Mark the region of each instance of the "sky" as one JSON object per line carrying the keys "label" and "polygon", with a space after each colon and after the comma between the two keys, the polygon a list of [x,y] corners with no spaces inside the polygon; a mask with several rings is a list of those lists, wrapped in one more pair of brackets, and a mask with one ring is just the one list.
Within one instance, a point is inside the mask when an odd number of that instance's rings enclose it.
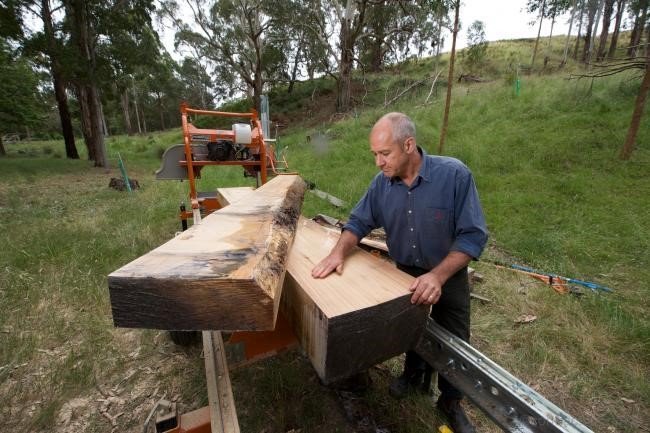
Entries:
{"label": "sky", "polygon": [[[460,18],[462,27],[458,35],[457,47],[462,48],[466,46],[466,35],[467,29],[476,19],[483,22],[487,41],[494,41],[504,39],[513,39],[537,36],[538,24],[530,26],[530,22],[537,20],[538,16],[529,14],[525,11],[527,0],[498,0],[494,1],[484,0],[461,0]],[[552,34],[566,34],[568,30],[568,22],[571,15],[567,13],[557,19]],[[548,36],[550,29],[550,20],[545,20],[542,27],[542,35]],[[445,41],[444,51],[451,50],[451,38],[448,36],[449,42]],[[577,29],[573,28],[572,33],[576,33]]]}

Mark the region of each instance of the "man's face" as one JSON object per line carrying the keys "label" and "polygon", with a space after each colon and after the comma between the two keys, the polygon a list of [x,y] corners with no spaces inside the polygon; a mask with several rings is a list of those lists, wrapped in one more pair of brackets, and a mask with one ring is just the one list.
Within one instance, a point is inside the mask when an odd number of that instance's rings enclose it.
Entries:
{"label": "man's face", "polygon": [[408,161],[408,156],[404,149],[404,144],[394,142],[389,126],[382,124],[378,124],[373,129],[370,135],[370,149],[374,156],[376,166],[381,169],[384,175],[390,178],[395,177],[400,177],[404,174]]}

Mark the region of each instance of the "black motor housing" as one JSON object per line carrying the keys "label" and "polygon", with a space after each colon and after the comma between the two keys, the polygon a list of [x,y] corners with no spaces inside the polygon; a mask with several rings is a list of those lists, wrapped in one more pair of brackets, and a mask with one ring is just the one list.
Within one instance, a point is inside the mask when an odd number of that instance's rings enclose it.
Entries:
{"label": "black motor housing", "polygon": [[234,143],[229,140],[219,140],[207,143],[208,153],[208,159],[215,161],[226,161],[235,159],[235,152]]}

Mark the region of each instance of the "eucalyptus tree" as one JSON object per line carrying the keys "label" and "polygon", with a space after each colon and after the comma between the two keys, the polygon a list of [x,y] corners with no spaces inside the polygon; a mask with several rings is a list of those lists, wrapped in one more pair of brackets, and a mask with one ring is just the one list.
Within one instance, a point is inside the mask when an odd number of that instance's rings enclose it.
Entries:
{"label": "eucalyptus tree", "polygon": [[592,50],[592,43],[594,31],[594,27],[596,20],[596,14],[599,9],[601,4],[601,0],[585,0],[586,23],[584,40],[584,44],[582,50],[582,55],[581,59],[583,63],[588,63],[590,54]]}
{"label": "eucalyptus tree", "polygon": [[633,57],[637,55],[637,53],[645,27],[650,24],[647,23],[648,19],[648,10],[650,6],[650,0],[630,0],[629,10],[630,14],[634,19],[634,24],[630,36],[630,40],[627,53],[628,56]]}
{"label": "eucalyptus tree", "polygon": [[112,50],[111,43],[120,39],[120,35],[130,35],[135,40],[139,40],[151,27],[150,15],[154,8],[152,0],[63,0],[65,15],[63,28],[68,34],[67,42],[76,55],[71,71],[71,79],[74,84],[77,99],[80,105],[82,129],[89,157],[97,166],[106,167],[108,163],[104,139],[105,132],[100,86],[114,77],[111,66],[118,62],[111,63],[111,53],[122,56],[125,52]]}
{"label": "eucalyptus tree", "polygon": [[[0,9],[0,27],[9,30],[13,28],[13,36],[23,48],[26,54],[35,59],[39,65],[49,70],[57,104],[62,134],[64,139],[66,157],[73,159],[79,158],[76,147],[71,115],[69,107],[67,89],[69,85],[69,75],[66,66],[74,62],[74,56],[71,56],[65,45],[66,36],[62,28],[61,12],[62,6],[61,2],[46,0],[8,0]],[[23,32],[24,25],[21,20],[28,12],[40,20],[41,29],[29,33]],[[55,19],[56,14],[59,18]]]}
{"label": "eucalyptus tree", "polygon": [[488,46],[489,45],[485,38],[485,26],[482,21],[476,20],[467,28],[467,37],[468,47],[463,53],[463,63],[466,65],[470,72],[474,72],[476,68],[480,66],[486,57]]}
{"label": "eucalyptus tree", "polygon": [[396,60],[400,52],[404,53],[414,47],[419,53],[423,52],[426,46],[437,39],[436,12],[443,10],[439,5],[447,2],[431,0],[408,1],[358,0],[319,0],[320,10],[313,24],[307,24],[314,38],[318,38],[326,51],[322,63],[327,71],[336,81],[336,112],[347,112],[351,107],[352,74],[355,63],[363,65],[364,59],[375,68],[380,66],[387,58]]}
{"label": "eucalyptus tree", "polygon": [[210,109],[215,108],[215,96],[212,91],[212,80],[206,69],[206,66],[198,59],[190,57],[185,57],[182,61],[178,71],[180,75],[179,82],[182,86],[181,95],[183,100],[187,102],[190,106],[199,107]]}
{"label": "eucalyptus tree", "polygon": [[394,1],[384,0],[373,3],[368,10],[366,22],[363,32],[359,39],[360,43],[358,50],[361,54],[361,61],[369,71],[379,71],[388,62],[398,62],[403,57],[415,51],[419,57],[426,53],[430,55],[439,44],[443,26],[448,24],[449,5],[447,1],[433,0],[405,1]]}
{"label": "eucalyptus tree", "polygon": [[[273,72],[285,61],[267,41],[268,33],[271,27],[276,24],[275,15],[277,5],[274,1],[252,0],[163,0],[161,4],[161,10],[164,17],[172,22],[176,31],[175,44],[190,50],[195,58],[209,61],[211,70],[218,79],[214,87],[222,96],[229,97],[242,93],[250,94],[255,108],[259,109],[261,97],[265,84],[273,81]],[[184,17],[180,11],[189,10],[189,17]]]}
{"label": "eucalyptus tree", "polygon": [[28,59],[27,59],[11,48],[5,38],[0,37],[0,87],[0,156],[4,156],[6,152],[2,141],[2,134],[16,131],[37,124],[45,114],[46,108],[43,103],[44,98],[39,91],[39,79]]}
{"label": "eucalyptus tree", "polygon": [[538,32],[531,61],[531,65],[534,65],[537,53],[543,20],[551,18],[552,22],[549,38],[549,45],[551,39],[555,21],[558,16],[566,12],[571,6],[571,0],[528,0],[526,7],[529,13],[535,13],[539,11],[539,25]]}
{"label": "eucalyptus tree", "polygon": [[611,37],[610,44],[607,56],[609,59],[613,59],[615,57],[622,20],[626,4],[626,0],[616,0],[616,8],[614,29]]}
{"label": "eucalyptus tree", "polygon": [[[154,31],[150,22],[144,20],[143,25],[137,29],[129,31],[111,31],[106,36],[106,42],[97,46],[98,55],[107,62],[107,68],[103,71],[101,90],[104,95],[113,94],[118,103],[123,118],[124,131],[130,135],[135,132],[131,118],[131,105],[130,96],[132,92],[134,81],[134,75],[139,71],[156,68],[162,57],[161,52],[162,48],[158,36]],[[124,21],[130,19],[126,14],[117,18]],[[121,28],[128,28],[128,23],[119,23]]]}
{"label": "eucalyptus tree", "polygon": [[607,48],[607,41],[611,19],[614,9],[614,4],[615,0],[605,0],[604,3],[603,16],[601,32],[599,43],[596,55],[596,60],[600,62],[605,59]]}

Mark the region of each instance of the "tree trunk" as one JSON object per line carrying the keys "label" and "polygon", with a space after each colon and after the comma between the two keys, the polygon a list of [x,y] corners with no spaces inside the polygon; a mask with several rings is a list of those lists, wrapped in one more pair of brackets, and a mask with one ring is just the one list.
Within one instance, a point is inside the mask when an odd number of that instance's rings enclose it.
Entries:
{"label": "tree trunk", "polygon": [[650,89],[650,55],[646,60],[646,67],[644,77],[637,96],[631,122],[627,134],[626,139],[619,155],[620,159],[627,160],[631,157],[643,113],[649,89]]}
{"label": "tree trunk", "polygon": [[552,46],[551,45],[553,33],[555,21],[555,14],[554,16],[553,14],[552,19],[551,27],[549,35],[548,47]]}
{"label": "tree trunk", "polygon": [[141,114],[143,130],[143,133],[147,135],[148,131],[146,120],[146,116],[144,111],[144,107],[141,107]]}
{"label": "tree trunk", "polygon": [[136,119],[138,131],[139,134],[142,134],[142,130],[141,126],[140,117],[137,100],[137,95],[134,81],[132,81],[133,85],[133,96],[134,110],[136,115]]}
{"label": "tree trunk", "polygon": [[161,125],[161,130],[165,130],[166,128],[164,118],[164,107],[162,101],[162,97],[159,93],[157,96],[159,112]]}
{"label": "tree trunk", "polygon": [[120,97],[121,107],[122,109],[125,126],[126,131],[129,136],[133,135],[132,125],[131,123],[129,105],[128,89],[125,89],[121,92]]}
{"label": "tree trunk", "polygon": [[576,42],[574,50],[573,58],[577,61],[578,57],[579,47],[579,43],[582,35],[581,34],[583,22],[585,4],[587,0],[581,0],[580,16],[579,23],[577,38],[576,37]]}
{"label": "tree trunk", "polygon": [[99,90],[96,85],[91,84],[88,91],[90,108],[92,139],[92,147],[94,148],[95,162],[94,167],[108,167],[108,163],[104,138],[104,129],[101,99],[99,95]]}
{"label": "tree trunk", "polygon": [[596,15],[594,19],[593,29],[592,31],[590,45],[589,47],[587,63],[591,64],[593,55],[595,50],[596,38],[598,27],[600,20],[601,14],[605,0],[599,0],[596,11]]}
{"label": "tree trunk", "polygon": [[102,130],[104,137],[108,137],[110,135],[106,120],[105,113],[104,113],[102,104],[99,105],[102,124]]}
{"label": "tree trunk", "polygon": [[614,0],[605,0],[604,10],[603,15],[603,26],[601,32],[599,45],[596,58],[598,62],[604,61],[607,47],[607,40],[611,18],[613,11],[614,4]]}
{"label": "tree trunk", "polygon": [[582,62],[587,63],[589,59],[589,54],[591,51],[592,31],[594,26],[594,22],[596,10],[592,8],[588,8],[587,15],[587,26],[585,38],[585,44],[583,48]]}
{"label": "tree trunk", "polygon": [[612,60],[616,56],[617,43],[620,32],[620,27],[622,19],[625,4],[625,0],[617,0],[617,7],[615,23],[614,30],[612,35],[609,49],[607,57]]}
{"label": "tree trunk", "polygon": [[339,78],[337,82],[336,112],[341,113],[349,111],[351,104],[351,77],[354,58],[354,51],[353,41],[351,35],[351,23],[345,21],[341,26],[340,34],[341,46],[341,50],[339,66]]}
{"label": "tree trunk", "polygon": [[531,68],[535,67],[534,66],[535,61],[537,53],[543,20],[546,1],[544,0],[543,0],[542,5],[540,9],[540,14],[539,18],[540,22],[537,36],[534,48],[534,50],[531,62]]}
{"label": "tree trunk", "polygon": [[89,107],[89,103],[87,94],[88,92],[87,87],[81,84],[76,84],[77,99],[80,107],[82,134],[84,138],[84,143],[86,147],[89,160],[94,161],[95,159],[95,151],[91,144],[92,140],[91,119],[91,115]]}
{"label": "tree trunk", "polygon": [[635,21],[634,27],[631,34],[630,45],[627,53],[629,57],[636,57],[637,53],[638,45],[640,44],[641,38],[643,34],[648,6],[647,3],[639,12]]}
{"label": "tree trunk", "polygon": [[0,133],[0,157],[2,157],[6,156],[6,153],[2,139],[2,135]]}
{"label": "tree trunk", "polygon": [[51,70],[52,74],[55,93],[61,126],[62,133],[64,138],[66,157],[70,159],[79,159],[79,155],[76,146],[72,123],[68,105],[67,94],[60,71],[53,65]]}
{"label": "tree trunk", "polygon": [[434,66],[433,71],[437,71],[438,69],[440,57],[440,53],[442,41],[442,23],[443,19],[442,14],[439,14],[438,21],[438,32],[437,37],[436,52]]}
{"label": "tree trunk", "polygon": [[565,43],[565,46],[563,54],[563,59],[560,66],[564,66],[566,64],[568,56],[569,42],[575,16],[576,8],[577,4],[577,0],[573,0],[571,16],[570,20],[569,27]]}
{"label": "tree trunk", "polygon": [[293,93],[292,92],[297,78],[298,68],[300,64],[300,61],[302,49],[302,45],[304,42],[304,34],[303,38],[299,41],[298,48],[295,54],[293,67],[287,92],[289,94]]}
{"label": "tree trunk", "polygon": [[454,26],[452,40],[452,47],[449,64],[449,70],[447,86],[447,92],[445,108],[438,149],[438,154],[442,154],[444,149],[444,145],[446,137],[450,109],[452,85],[454,80],[453,75],[455,56],[456,40],[458,31],[459,19],[460,0],[456,0]]}
{"label": "tree trunk", "polygon": [[370,65],[369,72],[378,72],[382,70],[383,66],[383,56],[384,54],[382,50],[383,42],[383,34],[374,39],[370,46]]}
{"label": "tree trunk", "polygon": [[87,131],[90,135],[85,137],[89,151],[89,155],[95,163],[95,167],[108,167],[103,130],[101,101],[96,81],[96,56],[94,44],[92,38],[91,17],[88,16],[87,3],[82,0],[74,0],[67,4],[67,14],[71,17],[72,23],[71,36],[78,50],[81,63],[80,75],[76,78],[80,81],[80,87],[85,89],[85,96],[87,113],[85,117],[88,122]]}
{"label": "tree trunk", "polygon": [[79,155],[76,146],[66,92],[64,76],[58,54],[57,43],[55,39],[50,7],[49,0],[42,0],[41,5],[41,16],[43,23],[44,34],[46,39],[47,49],[47,54],[50,60],[50,68],[60,120],[62,133],[65,145],[66,157],[70,159],[79,159]]}

